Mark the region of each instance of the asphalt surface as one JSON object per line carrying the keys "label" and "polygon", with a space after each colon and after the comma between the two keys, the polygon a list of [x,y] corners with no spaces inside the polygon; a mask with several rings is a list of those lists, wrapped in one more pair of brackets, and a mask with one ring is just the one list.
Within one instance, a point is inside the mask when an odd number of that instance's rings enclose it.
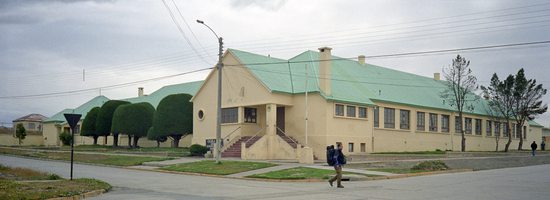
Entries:
{"label": "asphalt surface", "polygon": [[[160,199],[260,199],[314,199],[318,200],[327,199],[468,199],[550,199],[550,165],[543,165],[449,174],[445,174],[386,180],[349,182],[343,183],[347,188],[340,189],[332,188],[326,183],[305,183],[265,182],[223,178],[169,174],[165,173],[132,170],[127,169],[76,164],[75,169],[75,177],[89,177],[104,180],[114,186],[112,191],[91,199]],[[23,167],[55,173],[67,177],[69,173],[69,164],[65,162],[37,160],[0,155],[0,164],[16,167]]]}

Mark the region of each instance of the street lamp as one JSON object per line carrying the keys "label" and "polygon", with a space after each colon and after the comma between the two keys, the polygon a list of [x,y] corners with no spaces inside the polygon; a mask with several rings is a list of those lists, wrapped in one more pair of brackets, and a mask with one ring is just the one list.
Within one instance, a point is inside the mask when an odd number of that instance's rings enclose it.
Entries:
{"label": "street lamp", "polygon": [[217,107],[217,113],[216,134],[216,143],[215,147],[216,155],[216,163],[220,163],[221,151],[221,111],[222,111],[221,107],[222,85],[222,71],[223,65],[222,61],[223,45],[223,38],[218,36],[212,28],[211,28],[201,20],[196,20],[197,23],[202,24],[212,31],[218,41],[219,45],[218,61],[216,66],[218,71],[218,86]]}

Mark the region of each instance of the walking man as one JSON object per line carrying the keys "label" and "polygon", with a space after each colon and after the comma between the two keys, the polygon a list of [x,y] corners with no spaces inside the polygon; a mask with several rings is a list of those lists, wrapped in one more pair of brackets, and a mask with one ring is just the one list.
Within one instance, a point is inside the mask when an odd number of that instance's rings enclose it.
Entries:
{"label": "walking man", "polygon": [[538,146],[537,145],[535,141],[533,141],[533,143],[531,145],[532,152],[532,156],[535,156],[535,152]]}
{"label": "walking man", "polygon": [[332,158],[334,163],[334,168],[336,172],[336,175],[328,181],[331,187],[333,186],[333,182],[336,181],[337,183],[337,188],[343,188],[345,187],[341,184],[342,172],[342,166],[347,163],[346,162],[344,155],[342,152],[342,145],[341,143],[337,143],[337,147],[334,152],[334,154]]}

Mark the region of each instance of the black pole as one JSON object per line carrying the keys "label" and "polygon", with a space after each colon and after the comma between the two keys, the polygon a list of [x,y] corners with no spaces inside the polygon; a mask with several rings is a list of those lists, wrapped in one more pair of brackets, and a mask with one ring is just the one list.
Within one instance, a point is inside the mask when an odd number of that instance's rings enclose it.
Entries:
{"label": "black pole", "polygon": [[71,159],[70,176],[70,180],[73,180],[73,166],[74,150],[74,128],[71,128],[72,139],[71,140]]}
{"label": "black pole", "polygon": [[75,129],[80,119],[81,115],[79,114],[64,114],[65,117],[69,125],[70,126],[72,139],[71,140],[71,154],[70,173],[70,180],[73,180],[73,170],[74,152],[74,143],[75,137],[74,139]]}

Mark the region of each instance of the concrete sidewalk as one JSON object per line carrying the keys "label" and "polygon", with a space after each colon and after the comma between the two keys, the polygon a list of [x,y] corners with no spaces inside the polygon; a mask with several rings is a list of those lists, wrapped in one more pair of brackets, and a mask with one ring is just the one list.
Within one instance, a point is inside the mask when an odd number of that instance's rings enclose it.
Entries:
{"label": "concrete sidewalk", "polygon": [[[368,170],[355,169],[351,168],[346,168],[344,164],[342,171],[346,172],[350,172],[354,173],[370,175],[387,176],[395,176],[400,174],[389,173],[387,172],[374,171]],[[306,167],[319,169],[334,170],[334,167],[330,166],[318,165],[307,165],[309,166],[304,166]]]}

